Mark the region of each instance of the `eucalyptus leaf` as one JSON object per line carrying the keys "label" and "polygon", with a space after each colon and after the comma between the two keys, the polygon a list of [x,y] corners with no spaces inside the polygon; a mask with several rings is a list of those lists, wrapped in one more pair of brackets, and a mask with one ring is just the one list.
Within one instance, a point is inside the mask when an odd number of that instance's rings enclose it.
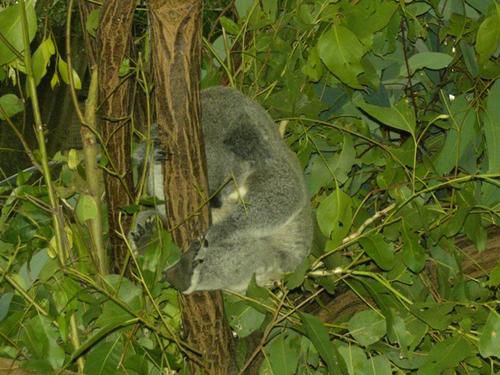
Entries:
{"label": "eucalyptus leaf", "polygon": [[[16,58],[16,54],[22,54],[24,47],[23,32],[21,12],[21,4],[17,3],[0,10],[0,34],[9,43],[7,44],[0,38],[0,66],[9,63]],[[29,41],[31,42],[35,35],[37,28],[37,18],[34,7],[34,2],[26,2],[26,8],[28,27]]]}
{"label": "eucalyptus leaf", "polygon": [[380,340],[386,333],[386,322],[384,316],[379,312],[372,310],[367,310],[356,313],[349,321],[349,332],[360,345],[364,346],[368,346]]}
{"label": "eucalyptus leaf", "polygon": [[333,344],[330,340],[326,329],[318,318],[309,314],[303,313],[301,316],[303,325],[307,336],[311,341],[326,364],[331,374],[343,374],[347,373],[347,368],[342,358]]}
{"label": "eucalyptus leaf", "polygon": [[403,237],[403,260],[409,269],[416,273],[418,273],[422,271],[425,265],[425,260],[426,258],[425,251],[421,245],[420,245],[418,236],[412,232],[408,225],[404,222],[402,235]]}
{"label": "eucalyptus leaf", "polygon": [[328,69],[344,83],[349,86],[355,88],[363,88],[358,80],[357,76],[363,72],[363,68],[361,64],[361,59],[366,52],[365,48],[360,42],[354,33],[345,27],[337,24],[336,24],[321,35],[318,41],[317,47],[319,52],[319,56]]}
{"label": "eucalyptus leaf", "polygon": [[479,346],[479,350],[482,356],[487,357],[493,357],[500,358],[500,317],[498,312],[492,310],[489,314],[487,321],[482,330],[480,337]]}
{"label": "eucalyptus leaf", "polygon": [[[408,64],[412,73],[413,73],[423,68],[425,68],[433,70],[437,70],[445,68],[453,61],[453,57],[447,54],[439,52],[422,52],[416,54],[412,56],[408,59]],[[406,68],[402,68],[401,76],[406,74]]]}
{"label": "eucalyptus leaf", "polygon": [[382,107],[366,103],[360,100],[357,100],[356,105],[368,114],[384,124],[391,127],[414,135],[415,133],[416,122],[414,114],[408,102],[403,100],[391,107]]}
{"label": "eucalyptus leaf", "polygon": [[338,242],[342,240],[347,234],[352,224],[352,202],[350,197],[338,188],[321,201],[316,213],[319,227],[325,237],[331,237]]}
{"label": "eucalyptus leaf", "polygon": [[24,111],[24,104],[16,95],[12,94],[6,94],[0,97],[0,120],[4,120],[13,116],[20,112]]}
{"label": "eucalyptus leaf", "polygon": [[474,346],[466,339],[462,336],[453,336],[435,344],[430,351],[426,362],[419,369],[417,373],[419,375],[430,375],[439,374],[448,369],[452,369],[459,365],[459,363],[474,353]]}
{"label": "eucalyptus leaf", "polygon": [[384,238],[381,234],[374,233],[360,239],[360,243],[364,250],[376,263],[382,269],[387,271],[391,269],[394,265],[395,260],[394,253],[394,249],[392,244],[386,242]]}
{"label": "eucalyptus leaf", "polygon": [[79,198],[75,211],[77,216],[81,222],[85,222],[88,220],[93,220],[97,217],[98,213],[97,209],[97,205],[94,198],[91,196],[86,194],[82,194]]}
{"label": "eucalyptus leaf", "polygon": [[497,10],[492,12],[493,14],[485,19],[484,20],[479,27],[476,38],[475,48],[479,56],[479,63],[484,64],[495,52],[498,48],[500,44],[500,15],[498,11],[498,4],[497,6]]}

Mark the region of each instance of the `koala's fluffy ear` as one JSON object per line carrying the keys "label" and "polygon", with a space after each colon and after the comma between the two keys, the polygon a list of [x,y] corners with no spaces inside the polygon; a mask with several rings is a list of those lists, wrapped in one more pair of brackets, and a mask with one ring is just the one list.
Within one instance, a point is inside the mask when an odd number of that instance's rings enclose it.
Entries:
{"label": "koala's fluffy ear", "polygon": [[238,120],[239,125],[235,127],[224,136],[223,143],[225,148],[243,160],[266,159],[270,157],[269,147],[263,139],[263,137],[252,123],[252,120],[247,113],[242,113]]}
{"label": "koala's fluffy ear", "polygon": [[183,253],[179,261],[173,266],[164,271],[163,275],[166,280],[176,289],[182,292],[186,291],[191,287],[192,279],[194,268],[197,263],[195,259],[197,252],[191,249],[184,253]]}
{"label": "koala's fluffy ear", "polygon": [[196,271],[196,267],[204,261],[196,258],[201,247],[200,241],[194,240],[187,252],[183,253],[180,259],[176,264],[164,271],[164,279],[168,281],[174,288],[184,293],[192,288],[197,282],[197,275],[200,270]]}

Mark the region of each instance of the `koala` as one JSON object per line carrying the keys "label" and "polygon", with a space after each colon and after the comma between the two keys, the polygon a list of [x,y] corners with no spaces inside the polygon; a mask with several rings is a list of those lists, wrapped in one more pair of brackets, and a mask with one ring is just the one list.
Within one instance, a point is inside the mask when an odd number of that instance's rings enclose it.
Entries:
{"label": "koala", "polygon": [[[312,218],[310,204],[303,177],[303,173],[296,156],[282,140],[278,130],[268,113],[259,105],[235,89],[224,87],[214,87],[201,91],[201,119],[206,155],[212,221],[207,232],[201,240],[194,241],[178,262],[164,272],[165,279],[177,289],[186,294],[199,291],[226,289],[241,293],[245,292],[254,274],[258,285],[265,286],[269,285],[284,273],[293,271],[309,253],[312,240]],[[152,168],[154,180],[162,183],[161,168],[161,158],[156,158]],[[163,199],[163,187],[153,183],[148,183],[154,190],[149,193]]]}

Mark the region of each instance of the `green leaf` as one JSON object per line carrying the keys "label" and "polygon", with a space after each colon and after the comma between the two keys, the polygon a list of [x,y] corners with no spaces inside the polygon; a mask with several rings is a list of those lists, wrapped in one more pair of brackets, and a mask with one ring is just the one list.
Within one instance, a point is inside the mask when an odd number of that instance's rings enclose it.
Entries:
{"label": "green leaf", "polygon": [[97,30],[99,25],[101,13],[100,7],[91,11],[87,18],[85,27],[87,31],[91,36],[96,37],[97,35]]}
{"label": "green leaf", "polygon": [[134,318],[129,320],[122,320],[113,322],[94,332],[92,334],[90,337],[86,337],[86,340],[81,344],[79,348],[73,352],[70,362],[72,362],[84,353],[95,346],[99,342],[118,330],[118,329],[130,326],[138,323],[140,318]]}
{"label": "green leaf", "polygon": [[364,1],[356,4],[356,6],[348,7],[343,10],[343,22],[345,22],[350,30],[355,33],[358,38],[362,41],[364,45],[371,45],[375,33],[383,29],[387,26],[398,7],[398,3],[393,2]]}
{"label": "green leaf", "polygon": [[28,349],[33,358],[41,360],[46,360],[49,362],[53,369],[61,368],[64,362],[65,352],[58,344],[60,337],[55,327],[53,326],[53,322],[44,316],[38,315],[23,323],[22,340]]}
{"label": "green leaf", "polygon": [[413,315],[406,312],[397,311],[393,311],[393,320],[389,331],[388,336],[390,342],[398,345],[400,351],[403,355],[417,346],[427,332],[428,328],[427,324],[426,324]]}
{"label": "green leaf", "polygon": [[340,345],[339,352],[343,358],[347,366],[348,372],[351,375],[362,374],[363,369],[367,366],[367,360],[365,352],[359,347],[354,345]]}
{"label": "green leaf", "polygon": [[486,107],[486,111],[484,115],[484,131],[487,148],[488,164],[488,173],[500,173],[500,167],[500,107],[499,103],[500,99],[500,79],[497,79],[490,89],[488,95]]}
{"label": "green leaf", "polygon": [[97,208],[97,204],[92,196],[86,194],[82,194],[79,198],[78,202],[75,209],[75,212],[79,220],[83,223],[88,220],[92,220],[96,218],[98,213]]}
{"label": "green leaf", "polygon": [[[21,8],[21,4],[14,4],[0,11],[0,33],[18,53],[22,53],[24,50],[24,44],[22,27]],[[26,5],[26,11],[27,15],[29,40],[32,41],[35,35],[37,28],[37,20],[34,8],[34,2],[28,2]],[[11,50],[9,46],[0,39],[0,66],[11,62],[16,58],[16,54]]]}
{"label": "green leaf", "polygon": [[315,82],[319,81],[323,74],[323,65],[319,55],[318,48],[312,46],[309,51],[306,63],[301,67],[302,71],[311,81]]}
{"label": "green leaf", "polygon": [[68,161],[67,159],[68,168],[71,170],[76,170],[80,162],[80,159],[77,150],[72,148],[72,149],[69,150],[68,155]]}
{"label": "green leaf", "polygon": [[484,20],[479,27],[477,32],[475,48],[479,56],[479,63],[482,64],[486,63],[490,57],[494,54],[498,47],[500,42],[500,14],[497,7],[497,10],[493,10],[493,14],[485,19]]}
{"label": "green leaf", "polygon": [[310,265],[308,258],[306,257],[296,269],[295,271],[289,274],[285,275],[285,280],[287,288],[292,289],[294,289],[298,287],[303,284],[305,277],[306,273],[309,269]]}
{"label": "green leaf", "polygon": [[463,58],[468,71],[475,78],[479,75],[479,68],[474,49],[465,39],[460,41],[459,45],[462,52]]}
{"label": "green leaf", "polygon": [[346,182],[349,176],[349,172],[351,171],[355,161],[356,156],[356,152],[353,144],[353,140],[351,136],[345,135],[343,138],[342,146],[342,150],[339,155],[338,153],[332,158],[328,160],[328,165],[330,169],[333,173],[337,181],[342,184]]}
{"label": "green leaf", "polygon": [[221,26],[230,34],[236,35],[239,33],[240,29],[238,25],[232,20],[231,19],[224,16],[223,15],[220,19]]}
{"label": "green leaf", "polygon": [[243,18],[247,16],[254,3],[254,0],[235,0],[234,4],[240,18]]}
{"label": "green leaf", "polygon": [[142,289],[135,285],[129,280],[119,276],[120,275],[108,275],[106,277],[108,291],[122,302],[119,304],[112,300],[108,300],[102,304],[102,313],[96,321],[96,327],[104,327],[119,322],[125,321],[133,318],[133,312],[138,313],[143,308]]}
{"label": "green leaf", "polygon": [[412,313],[417,317],[426,323],[432,328],[438,330],[445,330],[451,322],[452,318],[451,313],[455,306],[455,304],[451,302],[445,302],[438,304],[430,302],[428,303],[415,303],[412,307]]}
{"label": "green leaf", "polygon": [[[445,68],[450,64],[453,59],[453,57],[447,54],[438,52],[423,52],[415,54],[408,59],[408,63],[410,68],[411,74],[423,68],[425,68],[433,70],[437,70]],[[403,66],[401,69],[400,75],[404,76],[407,74],[406,67]]]}
{"label": "green leaf", "polygon": [[238,336],[238,337],[242,338],[246,337],[260,328],[264,320],[266,315],[258,311],[244,301],[239,300],[235,302],[230,302],[226,300],[225,307],[225,311],[229,319],[229,323]]}
{"label": "green leaf", "polygon": [[393,128],[407,132],[413,135],[414,137],[415,133],[416,122],[414,113],[407,101],[403,99],[391,107],[383,107],[366,103],[361,100],[357,100],[355,104],[368,114],[385,125],[389,126]]}
{"label": "green leaf", "polygon": [[476,213],[470,213],[466,219],[464,225],[464,231],[467,236],[474,244],[479,251],[485,251],[487,244],[487,236],[488,234],[485,228],[482,224],[480,215]]}
{"label": "green leaf", "polygon": [[417,373],[419,375],[430,375],[441,374],[444,370],[456,368],[462,361],[474,354],[475,350],[474,346],[462,336],[457,337],[451,337],[444,340],[433,345],[429,353],[427,360]]}
{"label": "green leaf", "polygon": [[3,293],[0,297],[0,322],[8,315],[10,307],[14,294],[11,292],[6,292],[8,293]]}
{"label": "green leaf", "polygon": [[320,58],[330,71],[330,72],[336,76],[344,83],[351,87],[360,89],[363,87],[359,82],[357,78],[364,70],[361,64],[361,59],[366,52],[365,48],[360,42],[355,34],[344,26],[336,24],[320,36],[317,46]]}
{"label": "green leaf", "polygon": [[347,373],[347,369],[344,362],[336,348],[330,340],[328,333],[326,329],[318,318],[309,314],[303,313],[301,316],[306,335],[311,341],[326,364],[331,374],[336,374],[340,372],[336,369],[340,369],[343,373]]}
{"label": "green leaf", "polygon": [[360,243],[364,250],[375,262],[381,269],[387,271],[393,268],[395,259],[394,252],[394,248],[392,244],[386,242],[384,238],[381,234],[377,233],[373,233],[366,237],[363,237],[360,239]]}
{"label": "green leaf", "polygon": [[464,94],[455,98],[451,104],[447,103],[448,113],[452,127],[446,133],[445,138],[445,142],[442,148],[434,157],[433,163],[438,173],[441,175],[447,174],[453,168],[466,162],[475,161],[474,153],[474,142],[478,135],[475,129],[476,113],[471,107]]}
{"label": "green leaf", "polygon": [[7,94],[0,97],[0,108],[1,106],[0,115],[0,119],[4,120],[13,116],[20,112],[24,111],[24,105],[22,101],[16,95],[12,94]]}
{"label": "green leaf", "polygon": [[464,225],[466,219],[472,207],[468,206],[466,202],[463,202],[451,216],[451,219],[445,227],[445,232],[448,237],[454,236],[461,231]]}
{"label": "green leaf", "polygon": [[52,38],[48,38],[43,41],[34,53],[32,59],[33,73],[36,85],[38,85],[47,72],[47,67],[50,62],[51,56],[55,54],[55,47]]}
{"label": "green leaf", "polygon": [[85,362],[85,374],[100,375],[119,375],[124,373],[124,369],[120,365],[122,354],[124,350],[123,345],[120,340],[120,336],[114,336],[115,340],[111,342],[102,341],[93,348],[88,355]]}
{"label": "green leaf", "polygon": [[370,357],[364,368],[363,375],[392,375],[393,373],[391,369],[391,365],[389,359],[382,355],[374,357]]}
{"label": "green leaf", "polygon": [[[58,60],[58,70],[63,82],[69,85],[68,67],[66,63],[63,59],[59,57]],[[81,82],[79,77],[75,70],[73,68],[72,72],[73,76],[74,88],[77,90],[81,89]]]}
{"label": "green leaf", "polygon": [[359,344],[363,346],[368,346],[380,340],[386,333],[386,321],[383,315],[373,310],[367,310],[356,313],[349,321],[349,329],[350,333]]}
{"label": "green leaf", "polygon": [[484,357],[493,357],[500,358],[500,317],[498,313],[492,310],[489,314],[487,321],[483,328],[480,336],[479,347],[480,354]]}
{"label": "green leaf", "polygon": [[499,287],[500,285],[500,265],[497,265],[489,274],[489,278],[487,282],[486,283],[487,286],[492,287]]}
{"label": "green leaf", "polygon": [[269,364],[272,370],[272,375],[293,375],[297,374],[297,368],[300,355],[299,337],[287,335],[285,330],[285,333],[280,334],[269,343],[265,348],[265,350],[269,359]]}
{"label": "green leaf", "polygon": [[316,212],[319,227],[325,237],[331,238],[340,243],[347,234],[352,224],[352,202],[349,196],[339,189],[337,189],[321,201]]}
{"label": "green leaf", "polygon": [[403,222],[403,260],[406,266],[415,273],[419,273],[424,268],[426,256],[424,248],[420,245],[418,236],[414,234],[405,222]]}
{"label": "green leaf", "polygon": [[46,264],[50,260],[47,249],[42,249],[33,254],[33,256],[29,260],[23,264],[19,270],[18,274],[16,276],[16,280],[20,285],[23,289],[27,290],[31,288],[33,284],[38,278],[41,271]]}

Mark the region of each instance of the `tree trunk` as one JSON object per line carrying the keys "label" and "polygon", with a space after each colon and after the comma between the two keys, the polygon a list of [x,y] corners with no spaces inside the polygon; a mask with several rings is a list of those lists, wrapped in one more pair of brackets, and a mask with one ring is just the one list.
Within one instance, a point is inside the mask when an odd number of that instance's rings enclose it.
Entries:
{"label": "tree trunk", "polygon": [[[209,213],[207,205],[208,187],[203,139],[200,123],[199,81],[201,48],[201,0],[174,0],[168,1],[152,0],[150,4],[152,32],[153,60],[153,74],[160,141],[167,154],[165,165],[164,181],[169,228],[176,243],[183,249],[187,249],[192,240],[200,237],[207,231],[209,220]],[[181,297],[183,325],[187,339],[202,355],[201,361],[203,368],[192,363],[193,374],[196,370],[211,374],[227,374],[236,372],[233,342],[230,329],[224,316],[221,292],[204,292]]]}
{"label": "tree trunk", "polygon": [[109,232],[115,271],[120,271],[127,253],[127,249],[123,240],[120,236],[120,216],[123,232],[128,233],[130,222],[130,217],[120,214],[120,208],[129,205],[132,200],[132,178],[130,152],[129,86],[129,80],[122,80],[119,76],[119,68],[129,48],[131,32],[131,27],[135,5],[135,1],[117,0],[108,0],[103,3],[98,38],[98,52],[97,57],[99,77],[99,95],[101,102],[101,126],[104,145],[107,151],[108,163],[107,167],[111,170],[112,174],[106,173],[105,180],[108,208]]}

